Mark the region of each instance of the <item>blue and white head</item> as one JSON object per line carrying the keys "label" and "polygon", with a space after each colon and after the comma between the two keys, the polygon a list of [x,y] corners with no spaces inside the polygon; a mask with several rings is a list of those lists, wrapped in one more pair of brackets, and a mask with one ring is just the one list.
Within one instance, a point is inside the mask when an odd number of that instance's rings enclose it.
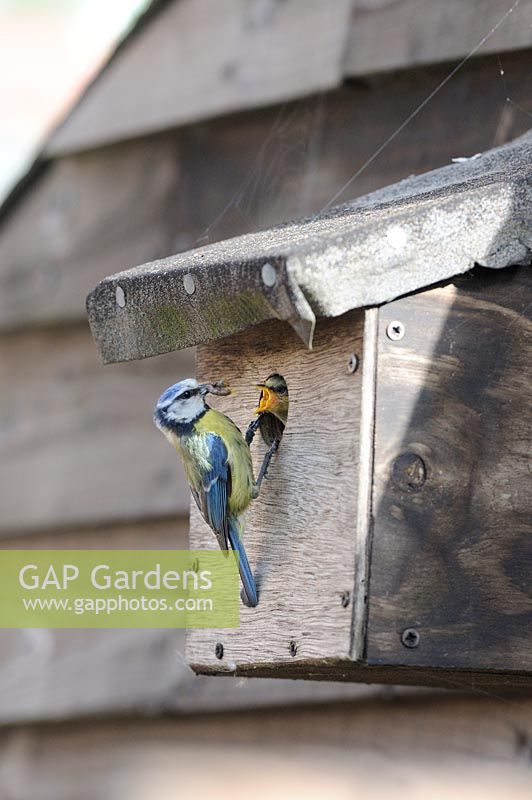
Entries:
{"label": "blue and white head", "polygon": [[204,414],[208,407],[205,402],[205,396],[208,390],[207,385],[199,384],[197,380],[191,378],[182,380],[166,389],[161,395],[155,407],[154,422],[162,431],[168,430],[183,431],[190,428],[196,420]]}

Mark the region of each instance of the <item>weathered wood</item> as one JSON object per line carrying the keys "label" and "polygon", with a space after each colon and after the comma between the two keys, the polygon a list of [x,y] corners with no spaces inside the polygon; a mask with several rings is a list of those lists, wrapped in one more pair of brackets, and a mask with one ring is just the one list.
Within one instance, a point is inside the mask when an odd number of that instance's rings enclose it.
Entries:
{"label": "weathered wood", "polygon": [[178,460],[161,439],[151,421],[154,404],[162,389],[179,379],[194,373],[193,353],[189,351],[150,361],[106,369],[99,362],[87,327],[75,327],[32,333],[0,336],[0,535],[74,525],[145,519],[188,512],[189,493]]}
{"label": "weathered wood", "polygon": [[[532,510],[530,490],[531,392],[532,325],[530,319],[532,271],[523,266],[496,274],[478,269],[452,284],[390,303],[380,309],[376,406],[374,515],[366,657],[369,664],[517,671],[532,673],[530,568],[532,564]],[[405,326],[404,338],[394,342],[386,336],[387,326],[396,319]],[[401,643],[402,632],[410,627],[419,633],[419,644],[410,648]]]}
{"label": "weathered wood", "polygon": [[124,143],[120,146],[61,160],[53,164],[27,193],[9,217],[0,234],[0,329],[21,328],[33,323],[49,323],[81,319],[84,314],[84,299],[97,274],[103,276],[131,263],[131,259],[153,258],[155,253],[163,254],[174,246],[168,217],[179,180],[178,143],[176,139],[161,137],[155,146],[147,146],[145,142]]}
{"label": "weathered wood", "polygon": [[139,359],[226,337],[267,320],[288,320],[307,347],[311,347],[317,317],[335,317],[352,310],[379,304],[470,270],[477,263],[492,269],[530,263],[532,250],[532,131],[516,140],[472,159],[405,180],[331,209],[328,213],[219,242],[126,270],[100,281],[87,298],[87,310],[93,337],[105,362]]}
{"label": "weathered wood", "polygon": [[[363,659],[365,647],[365,631],[372,521],[371,513],[372,509],[374,441],[375,393],[378,322],[378,308],[365,309],[364,319],[363,348],[364,355],[361,394],[360,423],[360,461],[357,492],[357,513],[355,533],[355,578],[352,603],[353,613],[352,657],[356,662]],[[358,354],[353,354],[357,360],[355,364],[358,370]]]}
{"label": "weathered wood", "polygon": [[[227,678],[222,682],[217,678],[194,675],[184,658],[185,632],[181,630],[4,630],[0,639],[0,725],[7,725],[95,716],[140,715],[152,716],[159,713],[192,714],[291,704],[304,704],[358,699],[376,699],[392,692],[395,696],[404,695],[405,690],[358,685],[321,682],[317,685],[306,681]],[[144,549],[148,548],[183,549],[188,548],[188,519],[178,517],[168,522],[149,522],[118,526],[59,531],[0,539],[0,558],[2,549],[58,549]]]}
{"label": "weathered wood", "polygon": [[392,697],[377,703],[346,703],[306,709],[287,709],[182,719],[54,725],[4,730],[0,736],[0,779],[5,797],[38,800],[89,800],[112,797],[145,800],[148,796],[168,800],[184,793],[199,797],[241,796],[235,784],[235,763],[238,767],[241,785],[254,787],[255,797],[320,796],[339,800],[363,793],[375,800],[386,800],[397,795],[397,786],[410,797],[470,798],[528,800],[530,794],[530,743],[532,739],[532,700],[523,698],[510,702],[495,698],[451,699],[430,697],[398,701]]}
{"label": "weathered wood", "polygon": [[[181,685],[190,683],[191,673],[177,653],[184,643],[183,631],[155,630],[88,630],[15,629],[3,630],[0,642],[0,725],[40,720],[61,719],[97,714],[156,713],[174,703]],[[136,549],[156,548],[187,549],[188,520],[181,517],[172,522],[59,532],[0,540],[0,550],[13,548]]]}
{"label": "weathered wood", "polygon": [[[84,297],[99,280],[124,268],[169,254],[320,211],[446,74],[443,67],[387,76],[294,104],[190,126],[185,129],[58,160],[25,193],[0,226],[0,330],[85,318]],[[511,98],[525,109],[529,107],[528,83],[521,78],[528,68],[529,53],[504,56],[504,85],[492,57],[469,62],[455,78],[352,184],[336,200],[342,201],[450,162],[453,156],[471,155],[514,138],[528,129],[530,118],[516,106],[505,102],[506,87]]]}
{"label": "weathered wood", "polygon": [[532,30],[530,24],[532,4],[529,0],[521,0],[507,16],[514,3],[510,0],[470,0],[465,3],[460,0],[371,0],[354,0],[354,13],[344,71],[349,75],[360,75],[366,73],[460,59],[475,50],[474,55],[501,52],[532,46]]}
{"label": "weathered wood", "polygon": [[380,71],[462,58],[488,37],[478,53],[505,51],[532,46],[530,23],[532,0],[522,0],[493,35],[489,35],[511,6],[510,0],[475,0],[464,4],[461,0],[404,0],[373,3],[366,0],[335,0],[333,11],[319,0],[291,0],[281,3],[272,0],[245,4],[232,0],[221,4],[213,0],[170,3],[116,54],[48,142],[45,151],[48,156],[85,149],[214,116],[296,98],[340,86],[345,77],[367,75]]}
{"label": "weathered wood", "polygon": [[[242,429],[249,423],[257,397],[253,384],[275,371],[285,376],[290,396],[289,421],[260,496],[248,510],[245,543],[259,590],[259,604],[255,609],[241,608],[241,628],[234,630],[189,631],[187,638],[187,658],[195,670],[225,672],[267,666],[282,677],[284,665],[292,663],[308,670],[314,662],[340,664],[351,656],[351,604],[354,585],[361,380],[362,369],[352,374],[347,368],[352,352],[361,356],[363,315],[357,311],[334,320],[320,320],[316,333],[315,349],[309,353],[283,323],[265,324],[243,334],[198,348],[198,372],[200,379],[223,376],[236,391],[238,397],[220,398],[215,406],[228,413]],[[194,508],[191,521],[191,545],[195,548],[218,547],[211,531]],[[256,438],[253,448],[256,474],[266,446]],[[215,657],[215,644],[222,641],[225,655],[221,661]]]}
{"label": "weathered wood", "polygon": [[238,0],[196,0],[170,4],[110,62],[46,145],[46,154],[51,155],[94,146],[233,111],[271,104],[337,86],[341,82],[342,55],[345,51],[352,0],[336,0],[334,13],[319,0],[290,0],[282,3],[274,2],[243,4]]}
{"label": "weathered wood", "polygon": [[[372,324],[366,324],[364,393],[369,395],[362,420],[370,430],[359,435],[360,417],[344,430],[350,412],[360,414],[360,398],[347,400],[339,353],[360,351],[361,341],[341,346],[321,340],[318,366],[305,363],[304,350],[292,352],[281,327],[262,326],[199,351],[200,372],[210,377],[215,365],[240,388],[241,403],[235,419],[243,426],[246,421],[242,408],[253,407],[247,386],[274,369],[286,376],[291,398],[290,417],[277,461],[272,466],[272,498],[261,496],[249,516],[248,549],[258,577],[260,599],[257,609],[242,609],[240,631],[191,632],[186,655],[199,672],[398,683],[460,687],[530,687],[532,668],[529,643],[532,607],[526,576],[530,563],[527,538],[532,511],[527,500],[530,450],[530,382],[527,366],[530,359],[530,269],[518,266],[499,273],[478,269],[447,286],[421,292],[383,306],[378,313],[377,363],[372,358]],[[368,524],[356,532],[356,510],[348,505],[359,491],[358,449],[373,429],[371,401],[375,368],[376,393],[373,540],[367,589]],[[345,630],[331,609],[329,579],[337,566],[336,585],[353,580],[349,595],[354,637],[351,653],[343,652]],[[334,419],[337,433],[330,452],[320,426],[324,399],[310,391],[327,386],[327,419]],[[306,521],[305,490],[298,480],[303,465],[313,478],[316,525]],[[215,546],[212,534],[195,513],[191,536],[195,546]],[[316,545],[308,531],[316,529],[320,539],[329,544],[316,561]],[[339,496],[319,491],[333,476]],[[420,636],[419,644],[401,636],[410,627]],[[358,513],[368,518],[366,503],[359,495]],[[224,644],[224,658],[215,658],[215,643]],[[362,449],[371,475],[371,455],[366,444]],[[296,449],[302,433],[306,437],[304,455]],[[369,601],[365,647],[361,641],[366,622],[365,603]],[[286,519],[287,507],[298,510]],[[348,315],[336,321],[347,325]],[[318,608],[316,588],[323,602]]]}

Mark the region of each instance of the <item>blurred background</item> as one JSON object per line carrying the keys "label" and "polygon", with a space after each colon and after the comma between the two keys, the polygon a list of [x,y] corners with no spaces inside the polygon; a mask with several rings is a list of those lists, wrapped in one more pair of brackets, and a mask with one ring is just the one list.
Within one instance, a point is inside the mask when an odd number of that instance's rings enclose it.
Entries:
{"label": "blurred background", "polygon": [[[0,481],[0,543],[3,548],[187,547],[188,492],[175,457],[152,426],[152,407],[162,388],[194,372],[193,351],[102,368],[86,323],[84,296],[105,275],[172,253],[309,214],[399,180],[505,143],[529,128],[532,115],[532,0],[281,0],[0,0]],[[0,639],[0,798],[68,799],[175,797],[188,790],[206,797],[385,797],[462,798],[529,797],[532,784],[532,699],[498,693],[287,681],[195,677],[185,663],[181,631],[4,630]]]}
{"label": "blurred background", "polygon": [[1,0],[0,5],[0,66],[2,74],[0,85],[0,99],[3,123],[0,133],[0,199],[5,196],[14,182],[29,166],[46,134],[67,110],[85,85],[95,74],[120,36],[131,26],[138,15],[148,4],[147,0],[37,0]]}

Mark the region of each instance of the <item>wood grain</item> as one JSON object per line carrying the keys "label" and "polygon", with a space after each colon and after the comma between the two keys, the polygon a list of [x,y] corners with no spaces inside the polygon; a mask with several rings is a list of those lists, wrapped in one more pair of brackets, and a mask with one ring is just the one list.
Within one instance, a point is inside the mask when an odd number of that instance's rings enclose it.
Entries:
{"label": "wood grain", "polygon": [[[187,638],[187,658],[195,670],[225,672],[266,665],[282,677],[282,666],[291,663],[304,668],[315,662],[342,662],[350,657],[352,603],[341,604],[346,593],[352,599],[354,584],[361,380],[361,371],[351,375],[347,368],[351,352],[361,354],[363,315],[355,311],[337,319],[319,321],[313,351],[306,350],[284,322],[266,323],[250,331],[198,348],[198,372],[201,379],[225,378],[238,394],[215,403],[244,429],[251,417],[256,400],[254,384],[276,370],[286,378],[290,396],[289,418],[283,439],[259,498],[248,510],[245,543],[259,589],[259,604],[256,609],[241,608],[241,628],[234,630],[190,631]],[[216,548],[214,535],[193,508],[191,520],[191,545],[195,548]],[[257,439],[253,447],[256,474],[265,448]],[[215,657],[215,644],[222,641],[225,655],[221,661]]]}
{"label": "wood grain", "polygon": [[[380,309],[375,447],[374,525],[366,657],[369,663],[531,673],[532,596],[530,592],[532,509],[530,502],[531,381],[532,331],[530,315],[532,273],[527,266],[495,272],[479,269],[446,286],[395,301]],[[392,320],[402,321],[407,332],[401,341],[390,341],[385,330]],[[409,649],[401,643],[401,631],[412,626],[420,633],[419,646]]]}
{"label": "wood grain", "polygon": [[[477,0],[465,3],[461,0],[394,0],[376,1],[354,0],[354,13],[345,65],[346,74],[355,75],[446,61],[458,61],[476,48],[474,55],[501,52],[530,47],[532,43],[532,32],[530,26],[531,0],[522,0],[491,35],[513,3],[498,0]],[[487,40],[479,46],[485,36]]]}
{"label": "wood grain", "polygon": [[[85,296],[104,276],[162,256],[318,212],[375,152],[377,142],[384,141],[445,76],[447,69],[439,67],[386,76],[278,108],[256,111],[186,127],[176,131],[59,159],[24,194],[0,227],[0,331],[85,318]],[[452,157],[474,154],[514,138],[529,128],[529,117],[507,101],[492,57],[468,62],[453,80],[353,183],[336,199],[340,202],[450,162]],[[507,92],[522,108],[529,108],[528,84],[521,79],[530,64],[528,54],[512,54],[503,56]]]}
{"label": "wood grain", "polygon": [[152,417],[154,404],[161,391],[176,380],[194,374],[193,352],[187,351],[139,363],[104,368],[99,362],[88,328],[74,327],[0,337],[0,535],[85,524],[103,524],[113,521],[133,521],[188,512],[189,494],[178,459],[154,427]]}
{"label": "wood grain", "polygon": [[[403,696],[407,690],[322,681],[318,684],[302,680],[276,680],[245,678],[226,678],[222,683],[217,677],[195,676],[185,660],[185,632],[181,630],[4,630],[0,639],[0,726],[94,717],[107,718],[111,716],[148,717],[158,714],[192,715],[296,704],[300,705],[359,699],[371,700],[390,695]],[[175,520],[57,531],[0,539],[0,551],[6,549],[186,549],[188,545],[188,519],[179,516]]]}
{"label": "wood grain", "polygon": [[367,608],[368,580],[369,576],[372,523],[371,513],[372,509],[373,479],[375,396],[376,366],[378,326],[378,308],[368,308],[364,313],[363,351],[364,355],[362,378],[360,420],[360,459],[357,498],[357,513],[355,539],[355,580],[353,596],[353,608],[352,657],[354,661],[361,661],[364,655]]}
{"label": "wood grain", "polygon": [[345,703],[305,709],[301,708],[190,717],[183,719],[92,722],[4,729],[0,736],[0,781],[6,798],[41,800],[98,800],[118,798],[171,800],[184,792],[198,797],[243,797],[234,779],[235,763],[245,786],[253,786],[255,798],[324,797],[341,800],[362,792],[375,800],[386,800],[397,795],[397,786],[410,797],[467,798],[471,800],[529,799],[530,793],[530,743],[532,739],[532,701],[527,697],[505,702],[494,698],[449,698],[429,696],[398,699],[392,696],[376,702]]}
{"label": "wood grain", "polygon": [[[400,0],[373,3],[366,0],[336,0],[333,14],[321,0],[266,0],[244,4],[236,0],[226,0],[223,6],[215,0],[181,1],[169,4],[127,46],[122,48],[47,143],[45,154],[56,156],[220,115],[280,102],[339,87],[346,78],[463,58],[487,36],[487,40],[474,54],[509,51],[532,46],[530,23],[532,0],[522,0],[493,35],[489,35],[511,5],[500,0],[446,0]],[[496,62],[492,72],[493,83],[498,83]]]}
{"label": "wood grain", "polygon": [[337,86],[341,81],[341,66],[348,35],[351,0],[336,0],[334,14],[319,0],[298,0],[243,3],[239,0],[227,0],[222,4],[215,0],[170,3],[109,64],[72,112],[47,143],[46,155],[54,155],[95,146],[234,111],[280,102]]}
{"label": "wood grain", "polygon": [[28,325],[79,320],[85,317],[85,296],[98,280],[132,264],[164,254],[173,247],[172,226],[168,226],[168,217],[179,180],[178,141],[162,137],[152,148],[144,142],[128,142],[93,153],[85,153],[73,158],[65,158],[51,165],[15,208],[0,232],[0,326],[2,330],[24,327]]}
{"label": "wood grain", "polygon": [[[160,712],[173,703],[181,685],[191,681],[191,673],[178,653],[184,643],[184,632],[167,630],[93,630],[14,629],[2,631],[0,643],[0,724],[7,724],[68,718],[91,715]],[[167,523],[153,523],[96,529],[73,530],[1,540],[1,548],[143,549],[150,548],[187,549],[188,520],[182,517]]]}

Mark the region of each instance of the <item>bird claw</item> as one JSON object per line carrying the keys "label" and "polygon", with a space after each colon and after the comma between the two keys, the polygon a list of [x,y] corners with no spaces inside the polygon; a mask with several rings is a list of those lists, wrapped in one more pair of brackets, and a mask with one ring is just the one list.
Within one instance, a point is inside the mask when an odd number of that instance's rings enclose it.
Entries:
{"label": "bird claw", "polygon": [[259,415],[256,419],[252,420],[248,426],[245,436],[245,440],[249,447],[252,442],[257,429],[259,427],[261,418],[262,415]]}
{"label": "bird claw", "polygon": [[276,438],[265,455],[263,461],[260,472],[254,487],[253,498],[254,499],[259,496],[262,482],[267,475],[270,463],[273,456],[279,447],[280,439]]}

